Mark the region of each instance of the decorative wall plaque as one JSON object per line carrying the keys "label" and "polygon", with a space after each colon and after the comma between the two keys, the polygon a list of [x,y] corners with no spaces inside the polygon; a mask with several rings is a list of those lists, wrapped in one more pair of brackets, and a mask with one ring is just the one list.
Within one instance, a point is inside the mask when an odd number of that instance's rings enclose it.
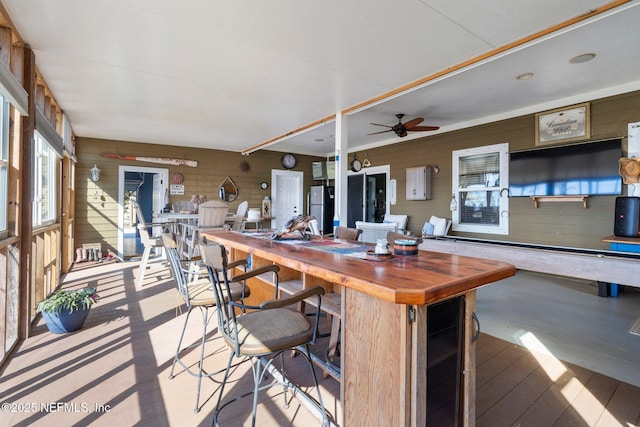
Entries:
{"label": "decorative wall plaque", "polygon": [[171,184],[170,187],[170,194],[173,195],[184,195],[184,192],[185,186],[180,184]]}
{"label": "decorative wall plaque", "polygon": [[269,200],[264,200],[262,201],[261,212],[261,217],[264,218],[271,218],[271,201]]}
{"label": "decorative wall plaque", "polygon": [[590,112],[589,103],[585,103],[543,112],[536,114],[536,126],[535,131],[536,145],[546,145],[572,141],[585,140],[590,138]]}

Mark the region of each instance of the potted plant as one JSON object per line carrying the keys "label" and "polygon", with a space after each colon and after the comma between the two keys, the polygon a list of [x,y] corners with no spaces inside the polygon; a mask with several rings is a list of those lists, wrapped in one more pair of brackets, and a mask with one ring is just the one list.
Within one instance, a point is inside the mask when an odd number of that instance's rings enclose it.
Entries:
{"label": "potted plant", "polygon": [[41,312],[46,324],[51,332],[58,334],[74,331],[82,327],[89,312],[90,307],[100,299],[95,288],[84,288],[73,290],[57,290],[50,294],[36,306],[36,312]]}

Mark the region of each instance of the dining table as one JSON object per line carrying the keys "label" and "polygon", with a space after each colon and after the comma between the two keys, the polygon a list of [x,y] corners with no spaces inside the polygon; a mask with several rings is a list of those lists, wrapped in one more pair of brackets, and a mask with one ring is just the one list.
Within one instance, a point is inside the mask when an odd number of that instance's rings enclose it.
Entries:
{"label": "dining table", "polygon": [[171,222],[192,221],[198,219],[198,212],[162,212],[155,214],[155,218],[159,220],[163,220],[167,222]]}
{"label": "dining table", "polygon": [[198,217],[199,217],[198,213],[190,212],[163,212],[156,214],[155,213],[154,222],[167,224],[163,228],[172,232],[177,236],[181,236],[184,231],[183,225],[193,226],[197,225]]}
{"label": "dining table", "polygon": [[177,240],[179,253],[183,254],[184,250],[185,240],[186,236],[193,227],[197,225],[198,217],[199,217],[198,213],[190,212],[163,212],[155,214],[154,222],[159,223],[164,223],[163,228],[165,231],[169,231],[173,233]]}

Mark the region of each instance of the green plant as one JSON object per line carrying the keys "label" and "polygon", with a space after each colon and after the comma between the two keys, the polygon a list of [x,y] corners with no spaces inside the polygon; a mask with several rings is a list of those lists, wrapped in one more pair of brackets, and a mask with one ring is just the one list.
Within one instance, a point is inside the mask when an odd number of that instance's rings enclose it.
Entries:
{"label": "green plant", "polygon": [[72,312],[76,310],[88,309],[100,299],[95,288],[83,288],[85,289],[69,290],[57,290],[50,294],[43,300],[39,302],[36,308],[36,312],[48,312],[50,313],[59,312],[63,310],[68,310]]}

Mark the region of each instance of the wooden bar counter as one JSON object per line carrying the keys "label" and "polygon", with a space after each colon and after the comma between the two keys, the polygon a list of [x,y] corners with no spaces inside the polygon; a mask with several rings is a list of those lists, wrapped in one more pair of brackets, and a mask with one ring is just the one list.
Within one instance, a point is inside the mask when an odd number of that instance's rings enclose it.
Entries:
{"label": "wooden bar counter", "polygon": [[[229,251],[231,260],[251,256],[253,268],[272,263],[280,266],[280,283],[282,288],[293,290],[316,285],[323,286],[327,292],[321,306],[331,307],[335,300],[342,321],[341,336],[341,401],[343,408],[343,420],[339,420],[340,426],[401,426],[452,425],[474,426],[475,420],[475,348],[472,340],[474,333],[475,288],[514,275],[515,267],[503,262],[421,250],[418,256],[397,256],[385,261],[377,262],[295,244],[289,244],[231,231],[205,233],[207,238],[223,244]],[[270,284],[255,279],[250,284],[252,298],[262,299],[273,298],[273,289]]]}

